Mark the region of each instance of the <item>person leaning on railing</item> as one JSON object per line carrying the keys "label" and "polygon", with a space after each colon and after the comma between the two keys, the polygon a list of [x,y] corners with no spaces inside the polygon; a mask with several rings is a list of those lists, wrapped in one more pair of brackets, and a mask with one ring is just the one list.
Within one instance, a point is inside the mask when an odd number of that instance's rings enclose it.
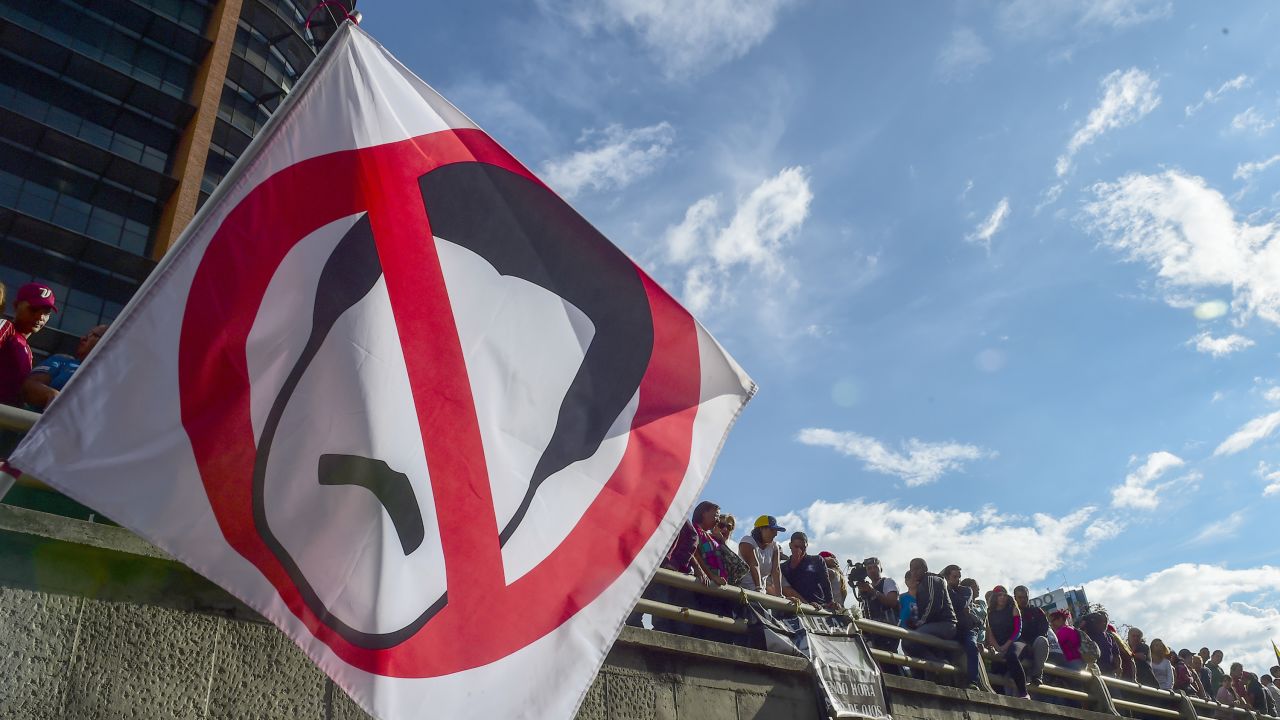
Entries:
{"label": "person leaning on railing", "polygon": [[1085,666],[1081,651],[1081,640],[1079,631],[1070,624],[1071,618],[1070,611],[1066,609],[1058,609],[1049,614],[1049,619],[1052,630],[1056,637],[1063,656],[1063,666],[1072,670],[1083,670]]}
{"label": "person leaning on railing", "polygon": [[830,585],[833,601],[838,608],[844,609],[848,595],[848,586],[839,565],[839,559],[835,554],[829,551],[823,551],[818,554],[827,567],[828,581]]}
{"label": "person leaning on railing", "polygon": [[1224,684],[1230,684],[1234,694],[1239,700],[1241,704],[1240,706],[1249,709],[1253,709],[1253,704],[1249,696],[1242,663],[1235,662],[1230,665],[1229,678],[1224,680]]}
{"label": "person leaning on railing", "polygon": [[1014,588],[1013,596],[1022,617],[1022,628],[1020,640],[1019,658],[1024,664],[1024,669],[1029,685],[1038,687],[1043,681],[1043,669],[1048,656],[1049,647],[1046,635],[1051,632],[1049,623],[1042,609],[1029,603],[1029,589],[1025,586],[1020,585]]}
{"label": "person leaning on railing", "polygon": [[1021,664],[1018,659],[1015,645],[1021,633],[1021,614],[1017,605],[1010,597],[1004,587],[997,585],[992,591],[988,608],[986,634],[986,645],[996,653],[996,658],[992,665],[992,671],[997,672],[999,667],[1003,667],[1004,673],[1014,683],[1016,696],[1027,698],[1026,678]]}
{"label": "person leaning on railing", "polygon": [[1170,653],[1165,643],[1159,638],[1154,638],[1150,644],[1150,667],[1156,682],[1156,686],[1164,690],[1172,690],[1174,677],[1174,667],[1170,659]]}
{"label": "person leaning on railing", "polygon": [[[661,564],[662,568],[692,576],[705,583],[709,582],[697,552],[698,534],[692,522],[684,520]],[[651,581],[644,592],[642,598],[681,607],[697,607],[696,594],[691,591]],[[651,617],[654,630],[683,635],[692,634],[693,626],[688,623],[655,616]],[[698,505],[692,517],[696,518],[709,510],[718,512],[718,507],[713,503],[703,502]],[[633,611],[626,621],[629,626],[642,627],[641,613]]]}
{"label": "person leaning on railing", "polygon": [[[867,575],[862,578],[850,578],[854,583],[858,598],[861,604],[864,618],[891,625],[897,625],[899,620],[900,598],[898,585],[893,579],[882,575],[883,567],[879,558],[873,556],[865,559],[862,563]],[[897,652],[899,642],[896,638],[880,635],[870,635],[867,639],[872,648],[888,652]],[[892,673],[903,674],[902,667],[895,665],[884,665],[884,671]]]}
{"label": "person leaning on railing", "polygon": [[1268,714],[1275,714],[1269,711],[1268,698],[1255,674],[1251,672],[1243,672],[1246,690],[1246,696],[1249,700],[1252,708],[1257,712]]}
{"label": "person leaning on railing", "polygon": [[714,551],[718,556],[728,584],[739,587],[746,587],[745,582],[750,574],[748,566],[741,556],[730,547],[736,525],[736,518],[732,515],[721,515],[712,531],[712,535],[719,544]]}
{"label": "person leaning on railing", "polygon": [[1097,663],[1102,674],[1113,677],[1118,677],[1121,670],[1121,658],[1116,637],[1109,629],[1109,615],[1104,607],[1097,603],[1089,605],[1076,624],[1077,628],[1097,646],[1099,656]]}
{"label": "person leaning on railing", "polygon": [[838,611],[831,594],[831,587],[827,574],[827,567],[822,558],[807,554],[808,538],[804,532],[793,532],[788,540],[792,554],[781,565],[783,595],[799,603],[808,603],[816,609]]}
{"label": "person leaning on railing", "polygon": [[[1260,683],[1268,697],[1269,707],[1271,708],[1270,715],[1275,716],[1280,712],[1280,687],[1276,686],[1273,675],[1269,674],[1264,674],[1260,679]],[[1275,673],[1277,668],[1273,667],[1270,672]]]}
{"label": "person leaning on railing", "polygon": [[947,585],[954,611],[957,619],[956,638],[965,652],[967,685],[971,689],[981,689],[979,682],[979,669],[981,661],[978,650],[979,632],[985,632],[983,625],[985,617],[985,607],[983,620],[979,618],[973,607],[973,589],[962,584],[962,569],[957,565],[952,564],[945,567],[941,574]]}
{"label": "person leaning on railing", "polygon": [[[929,572],[927,562],[921,558],[913,558],[910,563],[911,573],[918,584],[916,590],[916,602],[918,610],[918,619],[915,625],[910,625],[909,629],[944,640],[954,640],[957,633],[957,618],[945,580],[937,574]],[[945,654],[929,646],[908,641],[903,643],[904,651],[909,655],[929,660],[944,661],[948,659]]]}
{"label": "person leaning on railing", "polygon": [[1199,679],[1194,670],[1191,661],[1194,656],[1189,649],[1182,649],[1176,654],[1170,654],[1170,660],[1174,675],[1172,689],[1192,697],[1205,698],[1203,690],[1200,686]]}
{"label": "person leaning on railing", "polygon": [[776,596],[782,597],[780,563],[781,551],[776,540],[778,533],[785,532],[785,528],[781,527],[774,516],[762,515],[757,518],[750,533],[742,538],[739,544],[739,552],[749,569],[748,575],[744,580],[744,589],[759,591]]}

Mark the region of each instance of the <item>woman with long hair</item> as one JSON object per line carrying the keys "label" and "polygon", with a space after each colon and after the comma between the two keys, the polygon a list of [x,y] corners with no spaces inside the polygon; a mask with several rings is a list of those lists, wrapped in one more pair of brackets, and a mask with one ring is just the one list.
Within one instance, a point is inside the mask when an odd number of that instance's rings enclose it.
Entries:
{"label": "woman with long hair", "polygon": [[732,515],[721,515],[711,533],[713,537],[720,544],[714,549],[720,560],[728,584],[745,588],[744,581],[750,574],[747,564],[730,546],[736,526],[736,518]]}
{"label": "woman with long hair", "polygon": [[1173,665],[1170,660],[1170,653],[1164,642],[1157,637],[1150,642],[1150,664],[1159,688],[1165,690],[1172,690],[1174,679]]}
{"label": "woman with long hair", "polygon": [[1003,663],[1005,675],[1014,683],[1016,696],[1028,699],[1025,674],[1017,656],[1015,645],[1021,633],[1021,614],[1019,608],[1009,595],[1004,587],[999,585],[992,589],[990,604],[988,608],[986,628],[986,646],[995,651],[998,663]]}

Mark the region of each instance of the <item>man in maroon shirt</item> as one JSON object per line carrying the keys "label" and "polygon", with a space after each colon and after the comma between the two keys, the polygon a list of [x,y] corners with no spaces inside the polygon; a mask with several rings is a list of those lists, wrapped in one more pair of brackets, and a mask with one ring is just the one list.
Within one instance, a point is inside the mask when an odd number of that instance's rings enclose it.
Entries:
{"label": "man in maroon shirt", "polygon": [[0,320],[0,403],[21,406],[21,388],[32,367],[33,357],[28,342],[29,337],[43,328],[52,313],[57,311],[53,291],[47,285],[32,282],[22,286],[16,294],[14,304],[15,313],[12,323]]}

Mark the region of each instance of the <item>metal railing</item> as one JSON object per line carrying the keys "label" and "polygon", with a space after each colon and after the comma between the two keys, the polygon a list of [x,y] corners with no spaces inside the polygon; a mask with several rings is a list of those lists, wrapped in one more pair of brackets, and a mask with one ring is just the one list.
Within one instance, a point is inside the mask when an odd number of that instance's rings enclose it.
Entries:
{"label": "metal railing", "polygon": [[[1048,683],[1029,687],[1030,693],[1072,701],[1090,709],[1118,715],[1121,710],[1153,717],[1193,719],[1204,717],[1229,717],[1240,720],[1275,717],[1177,692],[1148,687],[1092,671],[1076,671],[1046,663],[1043,674],[1083,686],[1085,691]],[[731,586],[711,587],[692,577],[665,569],[659,569],[652,582],[744,605],[754,601],[766,609],[792,613],[830,616],[834,613],[780,597]],[[750,628],[745,620],[642,598],[636,605],[635,612],[744,635]],[[959,657],[964,653],[961,644],[877,621],[854,617],[853,624],[859,632],[940,649]],[[881,664],[912,668],[932,673],[939,677],[961,677],[965,670],[952,663],[928,660],[872,647],[871,656]],[[40,417],[36,412],[0,404],[0,430],[24,432],[30,429]],[[1128,696],[1138,696],[1163,703],[1159,706],[1111,696],[1112,690]],[[985,675],[996,653],[984,649],[980,654],[984,661],[980,674]],[[41,483],[26,474],[17,479],[20,484],[48,489]],[[1007,678],[1001,678],[1000,685],[1013,685]]]}
{"label": "metal railing", "polygon": [[[1028,687],[1029,693],[1070,701],[1084,708],[1109,714],[1190,720],[1228,717],[1241,720],[1275,717],[1173,691],[1154,688],[1101,674],[1098,670],[1074,670],[1045,663],[1043,674],[1084,689],[1046,683]],[[731,586],[711,587],[692,577],[661,568],[652,582],[746,605],[753,601],[768,609],[786,612],[829,616],[833,613],[779,597]],[[706,612],[642,599],[636,606],[637,612],[740,634],[748,632],[747,621]],[[918,644],[947,651],[958,658],[964,653],[960,644],[893,625],[856,617],[852,624],[863,633]],[[883,665],[907,667],[934,673],[938,677],[963,678],[965,669],[952,663],[927,660],[871,647],[871,656]],[[984,661],[982,671],[985,675],[996,653],[984,648],[980,654]],[[997,682],[1004,686],[1012,686],[1013,682],[1002,676]],[[1159,703],[1137,702],[1138,697]]]}
{"label": "metal railing", "polygon": [[40,417],[39,413],[7,405],[0,405],[0,429],[21,432],[25,432],[31,428]]}
{"label": "metal railing", "polygon": [[[40,417],[39,414],[28,410],[11,406],[0,404],[0,430],[24,433],[30,429]],[[26,474],[16,477],[17,484],[44,490],[52,490],[47,485]],[[4,483],[0,483],[1,488]]]}

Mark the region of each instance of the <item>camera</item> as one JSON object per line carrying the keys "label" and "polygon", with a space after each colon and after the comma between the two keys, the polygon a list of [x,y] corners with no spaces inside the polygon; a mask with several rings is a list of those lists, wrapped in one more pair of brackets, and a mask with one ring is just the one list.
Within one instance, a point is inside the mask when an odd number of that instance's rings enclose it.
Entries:
{"label": "camera", "polygon": [[851,560],[847,561],[849,567],[848,576],[850,581],[855,584],[860,583],[868,578],[868,573],[865,564],[861,562],[856,563]]}

